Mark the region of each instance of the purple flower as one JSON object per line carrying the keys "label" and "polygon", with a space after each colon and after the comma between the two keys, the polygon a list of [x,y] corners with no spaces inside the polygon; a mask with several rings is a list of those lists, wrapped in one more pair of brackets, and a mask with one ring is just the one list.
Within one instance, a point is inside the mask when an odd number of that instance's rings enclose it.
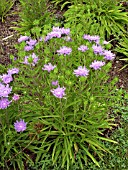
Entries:
{"label": "purple flower", "polygon": [[87,40],[91,40],[90,39],[91,36],[87,34],[84,34],[83,37],[83,39]]}
{"label": "purple flower", "polygon": [[84,45],[82,45],[77,49],[80,51],[84,52],[88,50],[88,47]]}
{"label": "purple flower", "polygon": [[85,34],[84,34],[83,38],[86,40],[91,41],[95,41],[93,42],[99,43],[100,39],[100,37],[96,35],[91,35],[93,36]]}
{"label": "purple flower", "polygon": [[115,58],[115,54],[112,53],[112,52],[108,50],[104,50],[103,54],[105,59],[108,60],[113,60]]}
{"label": "purple flower", "polygon": [[59,49],[61,50],[57,50],[57,53],[60,55],[65,55],[63,56],[69,55],[70,55],[70,54],[72,51],[72,49],[68,47],[64,46]]}
{"label": "purple flower", "polygon": [[12,75],[8,74],[3,74],[2,79],[2,81],[6,84],[11,83],[9,82],[13,81]]}
{"label": "purple flower", "polygon": [[25,55],[23,64],[27,64],[28,65],[32,64],[34,67],[36,65],[39,59],[38,56],[37,57],[35,53],[31,53],[33,54],[30,56],[26,56]]}
{"label": "purple flower", "polygon": [[107,41],[103,41],[103,45],[104,43],[105,45],[110,43]]}
{"label": "purple flower", "polygon": [[28,51],[33,50],[33,48],[35,47],[31,46],[28,45],[24,47],[24,51]]}
{"label": "purple flower", "polygon": [[35,53],[33,53],[32,56],[33,62],[33,66],[35,66],[35,63],[36,65],[39,59],[38,56],[37,57]]}
{"label": "purple flower", "polygon": [[56,32],[60,32],[62,34],[69,35],[70,33],[70,29],[69,28],[65,28],[53,27],[53,29],[52,30]]}
{"label": "purple flower", "polygon": [[53,26],[52,31],[59,32],[60,32],[61,28]]}
{"label": "purple flower", "polygon": [[14,94],[13,98],[11,98],[15,101],[19,100],[20,98],[18,94]]}
{"label": "purple flower", "polygon": [[56,31],[51,31],[53,32],[48,33],[46,37],[45,38],[45,42],[53,38],[60,38],[61,37],[61,33]]}
{"label": "purple flower", "polygon": [[73,40],[71,38],[70,36],[66,36],[62,38],[64,39],[64,40],[68,42]]}
{"label": "purple flower", "polygon": [[62,88],[60,87],[55,88],[57,89],[52,89],[51,91],[54,96],[58,98],[63,98],[65,95],[65,89],[67,88],[63,87]]}
{"label": "purple flower", "polygon": [[55,66],[54,66],[50,63],[47,64],[45,64],[43,69],[42,67],[42,70],[47,70],[49,72],[55,68],[57,67]]}
{"label": "purple flower", "polygon": [[13,69],[9,69],[8,72],[7,70],[8,74],[12,75],[13,74],[18,74],[19,73],[19,69],[17,68],[11,68]]}
{"label": "purple flower", "polygon": [[52,85],[57,86],[58,85],[58,81],[52,81]]}
{"label": "purple flower", "polygon": [[61,33],[62,34],[69,35],[70,33],[70,29],[68,28],[62,28],[60,29]]}
{"label": "purple flower", "polygon": [[94,35],[90,37],[90,41],[93,41],[98,44],[100,40],[100,37],[96,35],[94,37]]}
{"label": "purple flower", "polygon": [[26,42],[29,46],[35,46],[35,45],[37,42],[37,40],[30,39],[30,40]]}
{"label": "purple flower", "polygon": [[12,87],[9,87],[8,83],[5,87],[3,84],[0,84],[0,97],[8,97],[8,96],[11,92],[12,91]]}
{"label": "purple flower", "polygon": [[1,98],[0,103],[0,109],[6,109],[9,105],[11,102],[12,101],[10,101],[6,98]]}
{"label": "purple flower", "polygon": [[20,38],[18,40],[19,43],[23,41],[26,41],[30,38],[27,36],[20,36]]}
{"label": "purple flower", "polygon": [[74,70],[74,74],[78,77],[79,76],[84,76],[85,77],[89,75],[89,70],[84,66],[85,67],[79,66],[78,69]]}
{"label": "purple flower", "polygon": [[28,62],[28,58],[30,57],[26,56],[25,55],[23,64],[25,64],[29,65],[31,63]]}
{"label": "purple flower", "polygon": [[105,65],[105,62],[99,61],[94,60],[94,62],[91,62],[93,63],[89,66],[95,70],[101,69],[101,67]]}
{"label": "purple flower", "polygon": [[27,123],[24,122],[24,120],[20,119],[20,121],[17,120],[14,124],[14,127],[17,132],[22,132],[27,129],[26,128]]}
{"label": "purple flower", "polygon": [[95,54],[103,55],[103,50],[102,46],[98,45],[93,45],[92,47]]}
{"label": "purple flower", "polygon": [[70,33],[70,29],[68,27],[67,29],[65,28],[53,27],[52,31],[49,33],[47,35],[44,40],[46,42],[51,39],[54,38],[61,38],[62,33],[63,34],[68,35]]}

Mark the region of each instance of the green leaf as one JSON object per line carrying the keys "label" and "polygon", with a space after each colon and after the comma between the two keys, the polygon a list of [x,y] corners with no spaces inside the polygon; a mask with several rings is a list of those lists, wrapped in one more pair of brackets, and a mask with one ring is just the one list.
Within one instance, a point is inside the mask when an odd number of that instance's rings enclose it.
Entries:
{"label": "green leaf", "polygon": [[81,147],[92,160],[98,167],[100,167],[99,163],[98,163],[94,157],[93,157],[91,153],[90,155],[90,153],[81,143],[80,145]]}

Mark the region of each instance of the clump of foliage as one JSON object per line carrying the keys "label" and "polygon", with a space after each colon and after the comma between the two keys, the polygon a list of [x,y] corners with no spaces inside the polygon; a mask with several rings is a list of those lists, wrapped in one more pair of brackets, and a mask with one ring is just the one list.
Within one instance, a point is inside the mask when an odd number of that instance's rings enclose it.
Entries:
{"label": "clump of foliage", "polygon": [[0,21],[1,19],[3,23],[4,20],[4,16],[5,18],[7,14],[10,10],[14,4],[15,0],[0,0]]}
{"label": "clump of foliage", "polygon": [[124,7],[123,7],[116,2],[118,1],[114,1],[108,0],[103,2],[101,1],[93,1],[95,0],[87,1],[86,0],[81,3],[70,5],[69,8],[65,13],[64,15],[66,23],[67,26],[72,28],[73,31],[76,27],[78,30],[78,32],[83,29],[84,29],[86,33],[94,34],[98,34],[102,37],[109,39],[112,34],[114,37],[118,37],[123,35],[126,34],[125,26],[128,22],[128,17],[127,12],[123,12]]}
{"label": "clump of foliage", "polygon": [[[122,69],[128,66],[127,62],[128,64],[128,38],[127,37],[123,37],[125,38],[121,39],[120,43],[118,44],[116,49],[114,50],[116,51],[122,55],[120,58],[122,58],[119,60],[122,60],[126,62],[126,63]],[[124,57],[123,58],[123,56],[124,56]]]}
{"label": "clump of foliage", "polygon": [[111,60],[113,60],[115,56],[109,49],[109,44],[98,36],[83,35],[79,34],[72,35],[69,28],[65,29],[66,28],[53,27],[52,31],[36,39],[30,37],[31,33],[26,36],[21,36],[18,40],[18,58],[16,59],[12,57],[13,61],[6,71],[3,70],[0,77],[1,81],[0,85],[1,91],[0,106],[1,110],[0,115],[0,122],[1,132],[0,136],[1,150],[1,158],[0,163],[1,167],[9,167],[6,165],[11,165],[15,168],[24,169],[24,161],[33,164],[33,160],[28,155],[34,154],[35,160],[36,163],[43,159],[46,154],[50,154],[52,159],[52,163],[56,164],[59,159],[61,160],[61,168],[66,167],[68,169],[78,160],[79,167],[84,168],[84,164],[87,164],[90,159],[99,167],[99,164],[97,158],[103,159],[103,152],[109,152],[108,148],[102,143],[105,141],[116,143],[116,142],[108,138],[103,137],[103,133],[106,128],[111,129],[114,125],[114,118],[108,117],[108,113],[112,106],[118,104],[122,97],[120,90],[117,90],[115,83],[118,81],[116,77],[108,84],[109,77],[108,73],[111,67]]}
{"label": "clump of foliage", "polygon": [[52,23],[53,19],[51,16],[51,13],[48,11],[47,6],[47,1],[45,0],[26,0],[28,1],[24,0],[20,0],[20,10],[19,14],[20,20],[18,23],[18,27],[13,27],[21,33],[23,34],[24,33],[31,30],[31,29],[35,29],[40,28],[40,33],[42,28],[43,30],[43,26],[48,24],[51,23]]}

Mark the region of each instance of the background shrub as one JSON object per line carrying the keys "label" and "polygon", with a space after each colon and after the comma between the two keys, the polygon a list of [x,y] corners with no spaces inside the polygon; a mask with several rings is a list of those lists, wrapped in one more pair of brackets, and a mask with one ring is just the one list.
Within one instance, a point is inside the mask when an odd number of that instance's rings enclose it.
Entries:
{"label": "background shrub", "polygon": [[93,1],[84,1],[83,0],[84,4],[80,4],[80,3],[69,6],[69,8],[64,14],[65,19],[66,23],[67,26],[72,28],[73,31],[76,27],[78,31],[78,32],[83,29],[85,30],[85,33],[95,34],[99,34],[100,36],[105,38],[110,39],[110,36],[113,35],[114,37],[118,37],[123,35],[127,32],[126,31],[124,28],[126,23],[127,25],[128,21],[128,17],[127,12],[123,12],[123,8],[124,9],[121,5],[117,5],[117,1],[113,1],[109,0],[103,2],[101,1],[95,1],[91,0]]}

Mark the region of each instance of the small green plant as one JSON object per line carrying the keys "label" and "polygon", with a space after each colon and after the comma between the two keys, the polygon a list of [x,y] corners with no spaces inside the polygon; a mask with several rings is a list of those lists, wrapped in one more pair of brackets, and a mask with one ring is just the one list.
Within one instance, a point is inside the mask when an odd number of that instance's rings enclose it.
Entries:
{"label": "small green plant", "polygon": [[15,0],[0,0],[0,21],[1,19],[3,23],[4,20],[4,16],[5,18],[7,14],[10,10],[14,4]]}
{"label": "small green plant", "polygon": [[21,9],[19,13],[20,19],[18,23],[18,27],[12,27],[17,30],[22,34],[23,34],[28,31],[29,31],[34,28],[35,30],[38,29],[38,32],[40,27],[40,33],[42,28],[43,30],[43,26],[48,24],[51,23],[52,23],[53,19],[50,15],[52,14],[49,11],[48,13],[47,5],[47,1],[45,0],[26,0],[28,1],[24,0],[20,0],[20,9]]}

